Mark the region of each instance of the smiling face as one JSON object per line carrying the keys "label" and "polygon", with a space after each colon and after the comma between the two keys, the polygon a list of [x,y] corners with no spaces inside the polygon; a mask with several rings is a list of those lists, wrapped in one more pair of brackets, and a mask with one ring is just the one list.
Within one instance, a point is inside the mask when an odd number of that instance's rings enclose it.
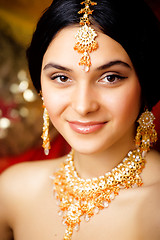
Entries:
{"label": "smiling face", "polygon": [[97,42],[99,46],[97,50],[90,54],[92,64],[88,73],[84,72],[79,64],[78,65],[81,55],[74,50],[75,40],[75,36],[77,32],[77,27],[68,27],[60,31],[52,41],[47,50],[44,56],[42,64],[41,79],[42,91],[45,105],[48,111],[51,120],[56,129],[60,132],[71,146],[79,152],[89,154],[107,150],[109,148],[113,147],[117,144],[133,144],[135,129],[135,122],[139,113],[141,102],[141,89],[138,79],[131,61],[126,52],[120,44],[101,32],[98,32]]}

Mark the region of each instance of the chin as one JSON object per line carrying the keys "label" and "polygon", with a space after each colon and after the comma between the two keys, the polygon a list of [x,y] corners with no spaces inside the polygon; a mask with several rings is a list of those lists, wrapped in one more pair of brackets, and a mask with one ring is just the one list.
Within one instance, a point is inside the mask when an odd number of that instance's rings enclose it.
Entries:
{"label": "chin", "polygon": [[84,141],[83,143],[79,142],[74,143],[70,143],[70,145],[75,151],[85,155],[91,155],[96,154],[102,152],[103,152],[112,146],[110,145],[112,144],[103,143],[103,144],[99,142],[99,143],[98,145],[96,140],[94,143],[89,141],[87,142]]}

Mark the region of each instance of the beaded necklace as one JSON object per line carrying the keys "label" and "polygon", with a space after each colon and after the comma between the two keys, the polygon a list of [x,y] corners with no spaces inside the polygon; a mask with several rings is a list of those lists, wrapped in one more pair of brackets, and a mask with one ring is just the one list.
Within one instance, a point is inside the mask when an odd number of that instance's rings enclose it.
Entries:
{"label": "beaded necklace", "polygon": [[81,217],[83,216],[87,222],[96,214],[98,214],[100,210],[107,208],[112,200],[118,195],[120,189],[126,189],[131,188],[135,186],[139,187],[143,185],[140,175],[145,165],[145,160],[142,158],[140,149],[133,150],[135,151],[130,151],[127,155],[118,166],[112,169],[112,171],[107,173],[103,176],[97,178],[87,179],[86,180],[79,177],[74,165],[74,155],[73,150],[68,154],[67,158],[56,173],[52,176],[54,187],[54,193],[60,209],[59,215],[63,217],[63,223],[66,227],[64,236],[64,240],[71,240],[74,230],[78,231],[80,227]]}

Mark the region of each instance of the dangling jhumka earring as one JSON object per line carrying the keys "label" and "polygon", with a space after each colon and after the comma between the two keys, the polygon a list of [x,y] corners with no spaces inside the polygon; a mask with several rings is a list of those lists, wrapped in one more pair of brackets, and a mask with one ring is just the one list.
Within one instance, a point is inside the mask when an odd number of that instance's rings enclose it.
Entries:
{"label": "dangling jhumka earring", "polygon": [[140,117],[138,120],[139,125],[137,129],[137,133],[135,139],[135,143],[138,148],[140,148],[141,151],[144,156],[145,154],[145,153],[149,151],[151,146],[157,141],[157,133],[155,129],[155,126],[153,122],[155,119],[153,113],[147,110],[140,116]]}
{"label": "dangling jhumka earring", "polygon": [[90,53],[98,48],[98,44],[95,40],[95,39],[97,36],[97,34],[93,28],[89,27],[90,23],[89,19],[89,15],[91,15],[93,11],[93,10],[90,9],[90,5],[92,6],[97,5],[97,3],[90,0],[86,0],[80,4],[85,4],[85,7],[78,12],[78,14],[83,14],[83,16],[80,20],[80,24],[81,26],[76,35],[76,43],[74,47],[74,50],[77,50],[78,52],[83,54],[80,60],[79,65],[83,65],[84,67],[84,71],[87,72],[88,72],[91,64],[91,60],[89,54]]}
{"label": "dangling jhumka earring", "polygon": [[[46,108],[43,102],[44,113],[43,111],[43,132],[41,138],[42,136],[43,141],[42,148],[43,146],[45,155],[48,155],[49,154],[49,150],[51,147],[50,148],[50,143],[49,128],[49,116]],[[42,99],[43,101],[43,98]]]}

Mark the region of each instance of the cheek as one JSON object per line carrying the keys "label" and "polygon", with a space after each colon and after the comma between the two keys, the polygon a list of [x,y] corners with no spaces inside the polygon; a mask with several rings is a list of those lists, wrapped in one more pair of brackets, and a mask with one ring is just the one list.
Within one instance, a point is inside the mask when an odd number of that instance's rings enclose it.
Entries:
{"label": "cheek", "polygon": [[59,120],[61,116],[61,115],[68,104],[69,100],[69,94],[68,94],[64,91],[59,91],[54,88],[50,86],[48,89],[48,87],[46,88],[43,84],[42,89],[42,90],[44,101],[44,103],[46,107],[50,118],[54,126],[55,125],[56,125]]}
{"label": "cheek", "polygon": [[125,120],[125,122],[130,121],[135,122],[139,113],[140,109],[140,104],[141,106],[140,99],[141,99],[140,94],[136,91],[128,91],[128,95],[127,93],[126,96],[121,98],[120,104],[118,109],[117,110],[118,114],[121,114],[122,118],[121,119],[122,121]]}
{"label": "cheek", "polygon": [[44,98],[44,102],[47,109],[50,117],[51,119],[51,120],[55,118],[57,117],[55,116],[59,116],[64,106],[65,102],[64,103],[64,98],[60,98],[55,94],[54,94],[51,96],[48,95],[45,99],[45,95]]}
{"label": "cheek", "polygon": [[141,88],[139,83],[138,80],[131,84],[127,84],[122,86],[123,87],[118,88],[113,91],[108,95],[104,101],[107,102],[107,107],[110,111],[113,118],[115,117],[116,121],[123,123],[125,122],[125,123],[129,121],[135,122],[139,113],[141,104]]}

